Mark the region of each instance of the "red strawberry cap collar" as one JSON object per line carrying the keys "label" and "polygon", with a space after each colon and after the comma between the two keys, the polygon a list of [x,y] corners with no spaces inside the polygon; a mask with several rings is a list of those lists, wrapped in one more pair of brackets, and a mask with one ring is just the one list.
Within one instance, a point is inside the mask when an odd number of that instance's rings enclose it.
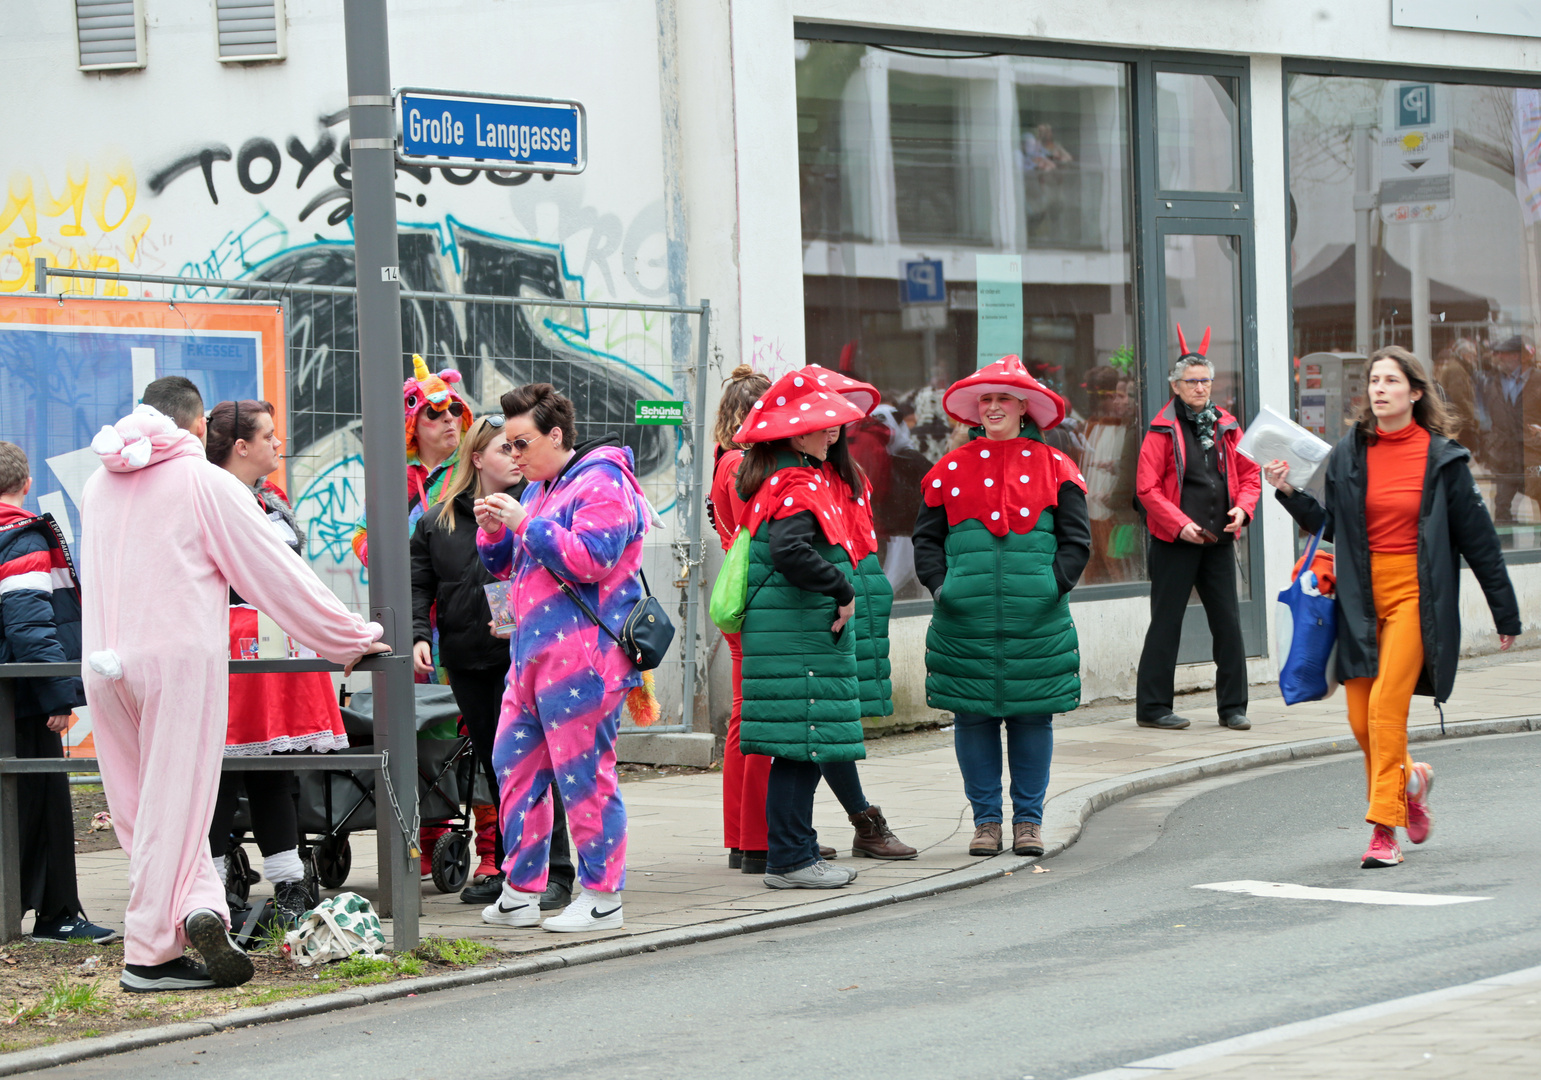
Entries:
{"label": "red strawberry cap collar", "polygon": [[971,425],[980,425],[979,397],[987,393],[1006,393],[1024,400],[1026,404],[1026,414],[1043,432],[1051,429],[1065,419],[1067,410],[1065,401],[1029,374],[1017,355],[1009,355],[956,382],[943,395],[943,410],[956,421]]}
{"label": "red strawberry cap collar", "polygon": [[733,438],[739,443],[758,443],[782,439],[839,426],[861,419],[865,414],[837,391],[826,389],[815,377],[800,369],[782,376],[754,405]]}

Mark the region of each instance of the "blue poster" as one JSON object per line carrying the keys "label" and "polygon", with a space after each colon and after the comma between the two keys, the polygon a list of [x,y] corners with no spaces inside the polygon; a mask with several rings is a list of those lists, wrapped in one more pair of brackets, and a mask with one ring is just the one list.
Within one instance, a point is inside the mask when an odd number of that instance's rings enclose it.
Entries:
{"label": "blue poster", "polygon": [[168,375],[183,375],[195,382],[208,406],[226,399],[264,398],[259,332],[89,327],[0,323],[0,377],[5,391],[0,396],[0,439],[18,444],[28,456],[34,484],[25,504],[32,512],[52,512],[71,540],[79,528],[78,502],[86,479],[98,465],[89,443],[98,431],[129,413],[150,380]]}

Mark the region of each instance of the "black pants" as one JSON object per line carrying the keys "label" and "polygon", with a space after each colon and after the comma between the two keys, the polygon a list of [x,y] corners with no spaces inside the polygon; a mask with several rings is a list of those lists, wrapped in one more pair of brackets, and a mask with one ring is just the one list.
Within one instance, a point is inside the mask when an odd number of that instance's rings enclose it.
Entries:
{"label": "black pants", "polygon": [[1218,712],[1222,718],[1245,713],[1248,701],[1245,646],[1242,640],[1236,582],[1237,575],[1233,541],[1205,546],[1150,538],[1148,568],[1151,587],[1150,622],[1140,660],[1137,679],[1137,712],[1140,719],[1155,720],[1172,712],[1175,674],[1184,615],[1192,591],[1196,588],[1204,608],[1213,641]]}
{"label": "black pants", "polygon": [[251,832],[264,858],[295,849],[300,841],[297,812],[298,784],[294,773],[287,771],[239,771],[239,759],[226,759],[218,791],[209,837],[211,855],[217,859],[229,853],[231,834],[241,792],[245,790],[251,822]]}
{"label": "black pants", "polygon": [[[72,803],[66,774],[20,774],[17,778],[21,897],[22,907],[34,911],[41,920],[82,914],[76,880]],[[48,730],[46,715],[16,717],[16,755],[20,758],[64,758],[61,734]]]}
{"label": "black pants", "polygon": [[[500,787],[492,765],[492,754],[506,681],[507,669],[472,669],[446,668],[449,683],[475,751],[478,765],[483,769],[490,783],[496,809]],[[548,879],[572,888],[576,875],[572,857],[566,817],[559,793],[554,784],[551,789],[554,815],[551,841]],[[500,825],[497,829],[496,858],[500,867],[505,856]]]}
{"label": "black pants", "polygon": [[822,774],[819,765],[779,758],[774,759],[768,776],[766,813],[768,845],[767,868],[769,873],[787,873],[810,865],[819,860],[817,838],[813,823],[814,795]]}

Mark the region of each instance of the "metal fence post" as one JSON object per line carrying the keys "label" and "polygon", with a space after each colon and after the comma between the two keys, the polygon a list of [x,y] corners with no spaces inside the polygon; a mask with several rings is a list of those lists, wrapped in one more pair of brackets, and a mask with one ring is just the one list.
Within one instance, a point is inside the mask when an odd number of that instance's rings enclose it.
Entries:
{"label": "metal fence post", "polygon": [[408,864],[419,837],[407,836],[384,789],[389,780],[408,831],[415,825],[417,798],[416,732],[411,671],[407,659],[412,641],[405,484],[406,470],[400,391],[403,377],[399,265],[395,202],[395,121],[392,108],[386,0],[344,0],[348,87],[359,354],[370,572],[370,608],[399,659],[373,675],[376,739],[390,754],[376,784],[381,910],[393,919],[394,945],[400,951],[418,943],[421,895],[418,868]]}
{"label": "metal fence post", "polygon": [[[18,778],[14,773],[0,772],[0,941],[11,941],[22,937],[21,925],[23,913],[21,892]],[[0,761],[16,757],[16,737],[14,699],[14,680],[0,677]]]}
{"label": "metal fence post", "polygon": [[694,445],[690,466],[693,471],[692,497],[685,513],[688,538],[688,575],[686,589],[686,626],[682,646],[684,650],[685,682],[682,705],[682,724],[687,732],[694,732],[695,702],[699,672],[697,639],[704,558],[703,540],[701,534],[701,508],[703,500],[700,489],[703,463],[714,460],[705,443],[705,426],[707,373],[709,354],[710,302],[702,299],[698,323],[698,336],[692,424]]}

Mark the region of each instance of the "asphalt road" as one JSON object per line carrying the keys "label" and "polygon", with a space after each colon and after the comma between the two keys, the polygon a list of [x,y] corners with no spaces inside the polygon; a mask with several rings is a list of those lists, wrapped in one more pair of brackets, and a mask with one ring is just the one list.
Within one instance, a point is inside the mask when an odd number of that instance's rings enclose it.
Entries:
{"label": "asphalt road", "polygon": [[[1541,842],[1537,829],[1541,734],[1461,740],[1419,750],[1436,767],[1436,835],[1398,868],[1361,872],[1363,771],[1358,757],[1274,768],[1142,797],[1096,816],[1082,841],[1040,874],[1024,873],[953,895],[816,924],[214,1036],[51,1070],[50,1078],[140,1077],[496,1080],[515,1076],[821,1078],[1066,1078],[1260,1029],[1541,964]],[[1236,879],[1493,898],[1451,906],[1399,907],[1247,896],[1192,888]]]}

